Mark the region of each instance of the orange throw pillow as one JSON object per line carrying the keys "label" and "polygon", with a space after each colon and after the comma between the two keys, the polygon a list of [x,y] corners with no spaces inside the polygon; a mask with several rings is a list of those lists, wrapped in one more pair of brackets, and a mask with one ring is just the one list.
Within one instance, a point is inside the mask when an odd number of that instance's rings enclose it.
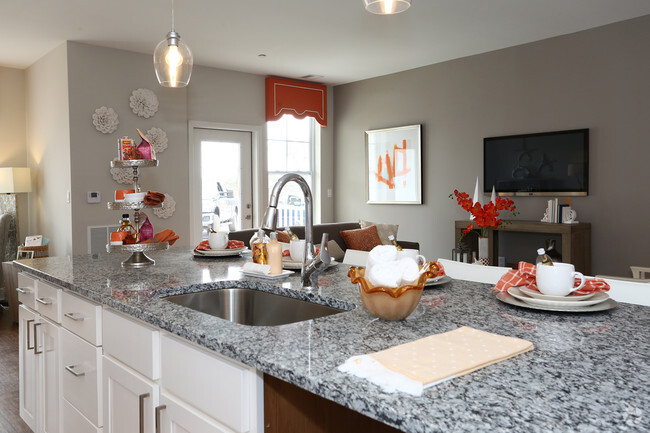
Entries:
{"label": "orange throw pillow", "polygon": [[378,234],[377,227],[373,225],[365,228],[342,231],[339,232],[345,243],[347,248],[356,250],[367,251],[371,251],[376,245],[382,245],[382,242]]}

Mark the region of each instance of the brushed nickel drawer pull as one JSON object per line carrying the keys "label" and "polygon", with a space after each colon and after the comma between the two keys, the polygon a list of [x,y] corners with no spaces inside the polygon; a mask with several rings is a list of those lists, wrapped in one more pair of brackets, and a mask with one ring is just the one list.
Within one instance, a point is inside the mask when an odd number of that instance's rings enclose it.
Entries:
{"label": "brushed nickel drawer pull", "polygon": [[139,395],[139,431],[140,433],[144,433],[144,399],[149,397],[151,395],[148,393],[143,394]]}
{"label": "brushed nickel drawer pull", "polygon": [[64,313],[64,316],[71,319],[75,321],[83,321],[87,319],[88,318],[80,313],[72,313],[68,312],[70,313]]}
{"label": "brushed nickel drawer pull", "polygon": [[48,301],[49,298],[42,297],[44,298],[36,298],[35,300],[40,303],[44,305],[52,305],[53,303],[52,301]]}
{"label": "brushed nickel drawer pull", "polygon": [[42,349],[40,352],[38,349],[37,334],[38,335],[36,328],[38,326],[42,325],[42,323],[35,323],[34,326],[34,354],[40,354],[42,353]]}
{"label": "brushed nickel drawer pull", "polygon": [[160,424],[161,426],[160,417],[160,412],[165,409],[166,409],[166,405],[161,405],[155,408],[155,433],[160,433]]}
{"label": "brushed nickel drawer pull", "polygon": [[30,339],[31,341],[30,334],[30,323],[35,321],[34,319],[30,319],[26,321],[26,330],[27,346],[27,350],[34,349],[34,345],[30,347]]}
{"label": "brushed nickel drawer pull", "polygon": [[66,370],[72,374],[76,377],[80,377],[85,375],[85,372],[81,372],[75,371],[75,367],[77,367],[77,365],[67,365],[69,366],[65,366],[65,370]]}
{"label": "brushed nickel drawer pull", "polygon": [[32,293],[32,290],[24,288],[22,288],[18,287],[17,289],[16,287],[16,291],[22,294]]}

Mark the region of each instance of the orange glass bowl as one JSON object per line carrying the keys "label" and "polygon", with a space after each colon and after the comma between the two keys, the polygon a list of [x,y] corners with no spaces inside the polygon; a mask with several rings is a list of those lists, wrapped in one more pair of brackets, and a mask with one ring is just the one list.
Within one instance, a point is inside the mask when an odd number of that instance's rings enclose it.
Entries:
{"label": "orange glass bowl", "polygon": [[390,321],[402,320],[412,313],[419,303],[426,281],[430,278],[437,276],[439,269],[435,262],[428,262],[423,267],[425,270],[414,284],[391,288],[383,287],[379,286],[375,287],[364,277],[365,273],[365,268],[351,267],[348,274],[353,284],[358,284],[361,298],[363,304],[370,313],[379,318]]}

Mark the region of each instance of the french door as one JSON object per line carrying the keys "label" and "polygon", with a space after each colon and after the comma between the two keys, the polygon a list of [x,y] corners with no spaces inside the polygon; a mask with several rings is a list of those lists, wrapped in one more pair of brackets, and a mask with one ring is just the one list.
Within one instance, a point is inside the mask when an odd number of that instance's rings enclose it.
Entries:
{"label": "french door", "polygon": [[193,128],[194,160],[194,175],[201,179],[194,184],[199,187],[194,189],[194,209],[192,209],[192,219],[200,218],[201,239],[206,239],[210,228],[237,230],[253,227],[253,187],[252,164],[252,132],[246,131],[204,128]]}

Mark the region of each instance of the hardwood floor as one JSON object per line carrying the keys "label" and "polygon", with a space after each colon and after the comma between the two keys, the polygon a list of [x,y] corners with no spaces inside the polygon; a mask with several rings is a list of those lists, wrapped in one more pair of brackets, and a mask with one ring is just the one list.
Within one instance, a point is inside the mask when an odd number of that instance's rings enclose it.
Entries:
{"label": "hardwood floor", "polygon": [[30,433],[31,431],[27,425],[23,422],[19,415],[19,379],[18,356],[18,325],[11,323],[9,311],[0,307],[0,433]]}

